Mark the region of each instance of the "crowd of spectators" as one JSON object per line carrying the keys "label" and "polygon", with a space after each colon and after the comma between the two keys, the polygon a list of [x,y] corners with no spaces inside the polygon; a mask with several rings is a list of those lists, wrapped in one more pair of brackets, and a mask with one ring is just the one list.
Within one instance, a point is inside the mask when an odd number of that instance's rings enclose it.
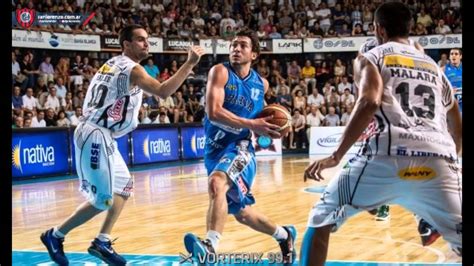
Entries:
{"label": "crowd of spectators", "polygon": [[[94,16],[86,26],[57,24],[34,26],[39,29],[58,32],[69,32],[95,34],[117,34],[126,24],[135,23],[144,25],[150,36],[168,38],[198,39],[211,38],[231,38],[240,28],[245,27],[255,30],[261,39],[284,38],[330,37],[364,36],[374,35],[373,19],[375,9],[383,0],[258,0],[223,0],[217,1],[197,0],[41,0],[12,0],[12,11],[27,7],[33,8],[38,12],[54,12],[90,14],[94,12]],[[413,12],[411,35],[418,35],[456,33],[462,33],[462,21],[460,9],[460,0],[403,0]]]}

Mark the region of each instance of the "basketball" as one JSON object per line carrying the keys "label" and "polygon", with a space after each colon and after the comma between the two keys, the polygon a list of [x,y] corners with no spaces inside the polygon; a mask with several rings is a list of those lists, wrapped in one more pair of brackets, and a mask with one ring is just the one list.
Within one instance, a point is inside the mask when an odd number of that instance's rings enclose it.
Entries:
{"label": "basketball", "polygon": [[277,125],[281,127],[279,131],[282,137],[283,136],[284,136],[289,132],[291,124],[291,115],[288,110],[284,107],[280,105],[274,104],[272,104],[265,106],[261,113],[257,117],[261,118],[269,116],[273,116],[273,118],[267,122]]}

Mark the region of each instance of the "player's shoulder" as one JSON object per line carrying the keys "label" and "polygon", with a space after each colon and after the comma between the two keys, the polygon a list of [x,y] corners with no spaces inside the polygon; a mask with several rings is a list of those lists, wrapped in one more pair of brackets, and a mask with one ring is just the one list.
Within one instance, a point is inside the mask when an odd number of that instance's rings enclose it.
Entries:
{"label": "player's shoulder", "polygon": [[228,73],[228,69],[225,65],[224,63],[220,63],[218,64],[217,64],[211,67],[210,72],[212,72],[218,74],[222,74],[226,73],[226,74]]}

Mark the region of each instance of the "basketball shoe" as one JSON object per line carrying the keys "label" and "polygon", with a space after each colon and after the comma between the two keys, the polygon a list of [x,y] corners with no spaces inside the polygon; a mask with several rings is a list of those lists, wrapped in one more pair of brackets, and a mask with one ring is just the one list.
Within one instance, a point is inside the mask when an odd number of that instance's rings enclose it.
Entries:
{"label": "basketball shoe", "polygon": [[418,231],[420,235],[422,244],[424,246],[428,246],[435,242],[440,236],[440,233],[428,223],[423,219],[422,218],[419,222],[418,227]]}
{"label": "basketball shoe", "polygon": [[292,265],[296,260],[296,251],[295,246],[294,244],[297,236],[297,232],[294,226],[292,225],[288,225],[290,226],[283,226],[283,227],[287,232],[289,237],[285,240],[278,241],[282,254],[283,261],[284,265]]}
{"label": "basketball shoe", "polygon": [[96,238],[91,242],[91,246],[88,249],[88,253],[94,256],[111,265],[126,265],[126,261],[123,257],[116,253],[112,247],[113,244],[116,239],[112,241],[103,242]]}
{"label": "basketball shoe", "polygon": [[64,238],[58,238],[53,235],[53,228],[52,228],[41,234],[40,238],[42,242],[46,247],[48,251],[50,258],[55,262],[60,265],[69,265],[69,261],[65,255],[63,246]]}
{"label": "basketball shoe", "polygon": [[376,221],[386,221],[390,219],[389,205],[381,205],[377,210],[376,217]]}

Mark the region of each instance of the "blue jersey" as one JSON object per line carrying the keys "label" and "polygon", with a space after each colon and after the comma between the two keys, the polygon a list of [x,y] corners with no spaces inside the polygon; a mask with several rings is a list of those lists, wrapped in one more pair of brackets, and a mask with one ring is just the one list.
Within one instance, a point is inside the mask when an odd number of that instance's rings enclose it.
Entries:
{"label": "blue jersey", "polygon": [[[250,68],[250,72],[245,78],[241,78],[233,69],[228,62],[223,64],[228,69],[228,80],[224,88],[225,92],[223,107],[237,116],[242,118],[253,119],[261,112],[264,106],[264,84],[262,79],[258,73],[254,70]],[[205,160],[219,160],[225,152],[235,148],[240,140],[251,140],[251,133],[249,129],[245,128],[234,128],[214,121],[210,121],[207,114],[204,119],[204,125],[206,137],[205,156]],[[250,141],[248,149],[253,153],[253,147]]]}
{"label": "blue jersey", "polygon": [[451,84],[455,89],[462,88],[462,63],[458,66],[460,67],[456,67],[448,63],[445,67],[445,73],[447,77]]}

